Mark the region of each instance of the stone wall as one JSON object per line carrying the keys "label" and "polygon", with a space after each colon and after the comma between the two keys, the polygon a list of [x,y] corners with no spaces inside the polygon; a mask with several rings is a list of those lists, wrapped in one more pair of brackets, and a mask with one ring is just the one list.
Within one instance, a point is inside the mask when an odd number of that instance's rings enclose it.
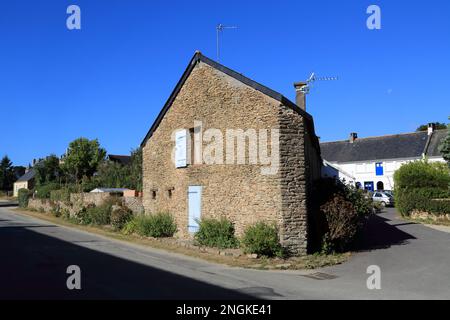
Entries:
{"label": "stone wall", "polygon": [[67,203],[58,201],[54,201],[47,199],[29,199],[28,204],[28,208],[36,211],[48,213],[53,213],[58,211],[60,212],[64,210],[66,210],[72,216],[76,214],[81,208],[74,207],[71,203]]}
{"label": "stone wall", "polygon": [[305,132],[304,119],[297,112],[282,106],[279,109],[280,137],[280,162],[281,184],[281,201],[282,213],[281,217],[282,221],[280,231],[280,239],[282,244],[289,249],[292,254],[301,255],[307,252],[308,221],[307,216],[307,196],[305,148]]}
{"label": "stone wall", "polygon": [[142,202],[142,198],[140,197],[123,197],[122,200],[122,204],[127,207],[135,214],[143,214],[144,212],[144,208]]}
{"label": "stone wall", "polygon": [[156,130],[143,148],[143,182],[144,186],[143,203],[147,214],[163,211],[171,212],[175,217],[178,227],[177,237],[189,237],[187,228],[188,224],[187,190],[190,185],[203,185],[202,198],[202,217],[226,217],[235,223],[237,235],[241,235],[246,227],[259,221],[280,222],[281,206],[280,178],[279,173],[272,175],[261,175],[261,165],[213,164],[190,165],[186,168],[176,168],[171,158],[174,145],[172,134],[178,128],[194,128],[194,121],[202,121],[204,131],[210,128],[218,129],[225,135],[226,129],[267,129],[278,128],[278,112],[279,102],[203,63],[199,63],[194,69]]}
{"label": "stone wall", "polygon": [[[41,212],[50,213],[57,211],[67,210],[71,216],[75,215],[85,207],[91,205],[99,206],[112,197],[107,193],[78,193],[70,195],[70,202],[58,201],[53,201],[49,199],[29,199],[28,208]],[[141,197],[115,197],[122,205],[126,206],[135,214],[142,214],[144,211]]]}
{"label": "stone wall", "polygon": [[103,204],[104,202],[112,197],[109,193],[93,192],[95,193],[74,193],[70,194],[70,202],[74,204],[80,204],[85,205],[94,204],[95,206],[99,206]]}

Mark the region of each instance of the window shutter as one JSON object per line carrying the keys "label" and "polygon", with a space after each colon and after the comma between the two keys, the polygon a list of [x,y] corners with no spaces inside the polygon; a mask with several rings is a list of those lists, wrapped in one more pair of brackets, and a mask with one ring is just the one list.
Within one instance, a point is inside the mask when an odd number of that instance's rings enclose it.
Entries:
{"label": "window shutter", "polygon": [[176,132],[176,137],[175,135],[176,141],[175,159],[176,167],[178,168],[187,166],[187,130],[181,130]]}

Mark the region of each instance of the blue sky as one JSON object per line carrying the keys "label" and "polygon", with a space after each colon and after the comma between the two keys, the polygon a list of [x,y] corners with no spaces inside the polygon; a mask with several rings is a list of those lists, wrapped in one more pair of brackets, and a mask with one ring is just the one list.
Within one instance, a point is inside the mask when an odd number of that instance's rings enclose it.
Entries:
{"label": "blue sky", "polygon": [[[241,1],[231,0],[223,1],[66,0],[27,1],[5,1],[0,7],[0,116],[1,122],[0,155],[7,154],[15,164],[27,165],[33,157],[42,157],[51,153],[62,154],[70,141],[80,136],[98,139],[111,154],[123,154],[138,146],[196,50],[214,59],[216,54],[215,26],[219,23],[239,26],[238,30],[227,30],[223,33],[221,62],[230,67],[294,100],[293,82],[303,80],[313,71],[320,76],[340,76],[338,81],[316,83],[308,97],[308,111],[314,116],[317,135],[324,141],[344,139],[354,130],[362,137],[414,131],[418,125],[433,121],[447,122],[450,110],[450,0],[412,1],[365,1],[361,0],[343,1]],[[372,3],[381,7],[382,30],[369,30],[366,26],[366,9]],[[81,8],[81,30],[67,30],[66,25],[66,8],[74,3]]]}

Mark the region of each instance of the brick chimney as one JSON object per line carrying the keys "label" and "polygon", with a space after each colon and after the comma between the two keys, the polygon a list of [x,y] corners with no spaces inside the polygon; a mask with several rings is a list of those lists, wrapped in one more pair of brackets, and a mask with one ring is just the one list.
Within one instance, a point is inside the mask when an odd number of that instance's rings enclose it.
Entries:
{"label": "brick chimney", "polygon": [[350,143],[354,143],[355,140],[356,142],[357,137],[357,133],[353,132],[351,133],[350,134],[349,141]]}
{"label": "brick chimney", "polygon": [[428,126],[428,134],[429,136],[433,134],[433,133],[436,129],[436,124],[434,123],[429,123]]}
{"label": "brick chimney", "polygon": [[293,84],[296,91],[296,104],[302,109],[306,111],[306,95],[305,91],[307,84],[306,82],[297,82]]}

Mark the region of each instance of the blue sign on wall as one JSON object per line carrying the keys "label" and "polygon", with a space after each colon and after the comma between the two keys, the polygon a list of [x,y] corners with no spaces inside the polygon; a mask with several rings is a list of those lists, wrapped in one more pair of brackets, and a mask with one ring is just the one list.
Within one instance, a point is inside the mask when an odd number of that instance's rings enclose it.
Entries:
{"label": "blue sign on wall", "polygon": [[384,163],[380,162],[375,164],[376,176],[383,176],[384,173],[383,164]]}

